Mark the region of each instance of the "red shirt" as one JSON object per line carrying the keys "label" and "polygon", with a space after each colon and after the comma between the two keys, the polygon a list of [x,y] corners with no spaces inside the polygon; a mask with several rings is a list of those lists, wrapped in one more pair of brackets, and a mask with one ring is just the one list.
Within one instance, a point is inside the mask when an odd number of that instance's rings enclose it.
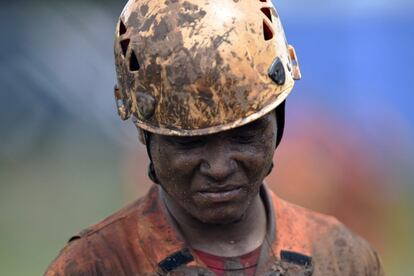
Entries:
{"label": "red shirt", "polygon": [[197,250],[193,250],[197,255],[205,264],[207,267],[217,275],[220,276],[224,275],[225,272],[230,271],[234,272],[236,271],[240,271],[242,275],[253,276],[255,273],[259,257],[261,246],[253,251],[238,257],[223,257],[214,255],[201,251]]}

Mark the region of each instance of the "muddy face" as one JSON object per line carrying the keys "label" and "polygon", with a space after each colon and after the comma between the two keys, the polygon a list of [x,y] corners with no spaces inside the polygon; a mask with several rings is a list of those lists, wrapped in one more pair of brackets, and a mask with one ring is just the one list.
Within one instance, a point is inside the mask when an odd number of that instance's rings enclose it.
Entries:
{"label": "muddy face", "polygon": [[156,174],[162,186],[171,199],[180,207],[180,211],[188,214],[202,222],[216,224],[227,224],[241,219],[258,193],[263,180],[267,174],[271,165],[276,141],[276,121],[274,111],[258,120],[238,128],[211,135],[187,137],[152,135],[150,148],[154,164]]}

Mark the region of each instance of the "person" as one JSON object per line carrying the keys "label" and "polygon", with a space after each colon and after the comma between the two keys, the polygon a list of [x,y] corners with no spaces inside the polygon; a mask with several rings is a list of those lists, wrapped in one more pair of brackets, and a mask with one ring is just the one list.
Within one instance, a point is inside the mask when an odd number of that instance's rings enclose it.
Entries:
{"label": "person", "polygon": [[119,115],[125,120],[132,117],[150,158],[149,176],[154,183],[147,195],[95,225],[74,236],[49,267],[45,275],[332,275],[384,275],[378,255],[367,242],[349,230],[334,218],[310,211],[280,199],[263,182],[273,167],[273,155],[283,136],[286,98],[301,75],[295,51],[287,42],[277,11],[269,0],[158,0],[146,1],[130,0],[121,15],[116,31],[115,50],[118,85],[114,88]]}

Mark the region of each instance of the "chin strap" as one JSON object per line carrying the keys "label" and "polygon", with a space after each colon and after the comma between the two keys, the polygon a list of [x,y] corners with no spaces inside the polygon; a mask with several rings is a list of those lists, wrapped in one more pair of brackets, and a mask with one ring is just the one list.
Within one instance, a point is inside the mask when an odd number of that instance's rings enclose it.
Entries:
{"label": "chin strap", "polygon": [[285,111],[286,101],[283,101],[280,105],[276,107],[275,111],[276,115],[277,127],[277,131],[276,148],[277,148],[281,141],[283,136],[285,123]]}
{"label": "chin strap", "polygon": [[[275,149],[278,147],[282,139],[284,131],[285,121],[285,111],[286,101],[283,101],[275,110],[276,119],[277,125],[277,130],[276,145]],[[273,161],[266,176],[270,175],[274,167],[274,164]]]}
{"label": "chin strap", "polygon": [[160,183],[156,175],[152,158],[150,150],[150,143],[151,133],[142,129],[141,129],[146,147],[148,156],[150,161],[148,168],[148,176],[152,182],[153,181],[156,184],[160,184]]}

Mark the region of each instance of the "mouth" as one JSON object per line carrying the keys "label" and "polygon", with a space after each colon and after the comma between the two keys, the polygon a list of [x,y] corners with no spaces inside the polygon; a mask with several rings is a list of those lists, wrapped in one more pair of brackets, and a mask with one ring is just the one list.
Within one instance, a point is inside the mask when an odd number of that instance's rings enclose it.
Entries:
{"label": "mouth", "polygon": [[242,191],[241,187],[231,186],[228,187],[212,188],[200,191],[197,193],[200,195],[204,198],[210,201],[215,202],[224,202],[232,200],[236,198],[241,195]]}

